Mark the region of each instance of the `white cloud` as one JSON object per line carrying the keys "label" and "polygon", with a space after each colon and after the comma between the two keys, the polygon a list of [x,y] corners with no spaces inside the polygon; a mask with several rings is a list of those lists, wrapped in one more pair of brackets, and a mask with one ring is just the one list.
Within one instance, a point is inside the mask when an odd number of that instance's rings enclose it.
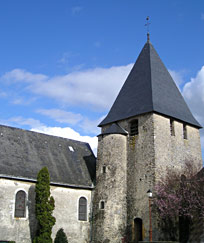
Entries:
{"label": "white cloud", "polygon": [[81,114],[77,114],[75,113],[62,110],[58,109],[38,109],[37,112],[38,113],[45,115],[57,121],[57,122],[71,124],[75,124],[81,121],[83,118]]}
{"label": "white cloud", "polygon": [[97,127],[98,125],[105,117],[104,116],[102,117],[98,118],[100,119],[92,120],[86,117],[83,119],[81,123],[79,123],[79,125],[83,130],[84,132],[89,133],[97,134],[97,136],[100,132],[100,128]]}
{"label": "white cloud", "polygon": [[[199,72],[197,74],[195,78],[191,78],[190,82],[186,83],[183,89],[183,95],[191,110],[194,115],[201,125],[204,127],[204,65]],[[202,128],[201,133],[201,137],[202,147],[204,150],[204,131]]]}
{"label": "white cloud", "polygon": [[45,125],[43,124],[38,120],[31,118],[24,118],[20,116],[16,116],[18,117],[13,117],[8,119],[8,120],[3,122],[5,125],[5,123],[7,124],[11,124],[11,125],[15,124],[23,126],[36,127],[42,127]]}
{"label": "white cloud", "polygon": [[89,108],[96,109],[99,111],[103,111],[109,109],[117,95],[128,74],[132,68],[133,64],[128,64],[130,65],[105,68],[97,68],[83,71],[73,72],[69,74],[62,76],[48,77],[42,74],[33,74],[21,69],[15,69],[7,73],[1,77],[1,80],[6,80],[10,83],[17,82],[23,82],[26,86],[26,90],[39,95],[48,97],[54,99],[63,104],[68,105],[89,106]]}
{"label": "white cloud", "polygon": [[47,116],[52,119],[60,123],[62,123],[74,125],[79,127],[82,128],[85,133],[97,134],[101,131],[100,130],[97,126],[104,118],[104,116],[97,119],[92,120],[87,117],[80,115],[82,114],[77,114],[75,113],[62,110],[58,109],[38,109],[36,112],[43,115]]}
{"label": "white cloud", "polygon": [[[195,115],[199,117],[200,118],[204,118],[204,65],[199,72],[197,74],[195,78],[191,78],[191,81],[185,84],[183,90],[183,95],[185,99],[193,111]],[[204,120],[200,121],[203,122],[204,122]]]}
{"label": "white cloud", "polygon": [[24,103],[24,99],[20,98],[17,98],[13,100],[12,103],[16,105],[23,104]]}
{"label": "white cloud", "polygon": [[35,101],[36,101],[36,98],[35,97],[27,98],[19,97],[17,94],[17,97],[13,97],[11,94],[10,97],[12,96],[10,103],[14,104],[15,105],[25,105],[23,106],[29,105]]}
{"label": "white cloud", "polygon": [[36,128],[32,128],[31,131],[33,131],[43,133],[50,135],[62,137],[70,139],[74,139],[75,140],[89,143],[95,155],[96,155],[97,151],[97,147],[98,141],[97,137],[83,136],[82,136],[78,133],[69,127],[62,128],[60,127],[50,127],[42,126],[44,127]]}
{"label": "white cloud", "polygon": [[49,78],[45,75],[41,74],[33,74],[22,69],[15,69],[11,71],[4,74],[1,78],[6,81],[11,82],[26,82],[26,83],[41,82],[45,81]]}
{"label": "white cloud", "polygon": [[94,107],[94,108],[105,109],[109,108],[113,102],[121,86],[128,74],[132,65],[127,65],[129,66],[112,67],[108,69],[102,68],[98,68],[90,70],[83,71],[71,73],[67,75],[63,76],[54,77],[50,79],[46,82],[42,82],[40,86],[33,83],[30,90],[38,94],[45,95],[56,99],[61,102],[62,101],[66,104],[87,105]]}

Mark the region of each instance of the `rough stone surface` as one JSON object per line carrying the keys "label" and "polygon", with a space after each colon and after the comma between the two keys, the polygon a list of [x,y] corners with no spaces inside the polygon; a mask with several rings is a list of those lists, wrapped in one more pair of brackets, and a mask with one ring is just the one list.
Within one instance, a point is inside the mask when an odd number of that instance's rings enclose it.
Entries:
{"label": "rough stone surface", "polygon": [[135,226],[134,219],[138,218],[142,219],[143,225],[143,237],[146,241],[147,239],[149,227],[149,220],[148,202],[147,191],[153,188],[155,171],[155,161],[154,138],[154,123],[152,114],[149,113],[142,116],[134,117],[134,118],[118,123],[128,131],[129,131],[129,125],[131,121],[137,118],[139,123],[139,134],[135,136],[129,136],[127,140],[128,148],[128,154],[127,158],[128,168],[127,172],[128,178],[127,185],[128,189],[127,194],[127,202],[128,206],[127,211],[127,226],[128,238],[129,242],[133,242],[137,238],[135,230]]}
{"label": "rough stone surface", "polygon": [[170,129],[170,120],[167,118],[157,114],[154,114],[154,139],[155,153],[155,157],[157,169],[157,177],[159,177],[159,172],[168,166],[176,167],[180,170],[187,160],[193,163],[198,166],[198,169],[201,169],[202,167],[201,146],[200,141],[199,129],[188,125],[186,125],[187,131],[187,139],[183,139],[183,123],[175,120],[174,123],[175,136],[171,136]]}
{"label": "rough stone surface", "polygon": [[[34,212],[35,204],[35,184],[33,183],[19,181],[15,181],[4,179],[0,179],[0,219],[1,223],[0,232],[0,240],[14,240],[18,243],[31,243],[31,239],[34,237],[36,226],[36,221]],[[52,238],[54,239],[57,231],[62,227],[67,236],[69,243],[82,243],[90,241],[90,225],[89,221],[90,219],[91,191],[92,190],[74,189],[62,187],[57,187],[51,186],[51,193],[55,200],[55,209],[53,214],[56,218],[56,223],[53,229],[52,234]],[[26,218],[14,218],[15,200],[15,195],[17,191],[21,190],[21,189],[25,191],[27,195],[26,204]],[[88,212],[87,221],[78,221],[78,201],[81,196],[86,197],[88,204]]]}
{"label": "rough stone surface", "polygon": [[[127,193],[127,169],[126,136],[118,134],[113,135],[105,135],[99,138],[98,158],[97,169],[96,181],[97,185],[94,195],[93,208],[94,212],[93,217],[93,243],[104,242],[121,242],[121,239],[124,237],[125,233],[127,205],[126,197]],[[100,201],[104,201],[105,206],[104,209],[100,209]],[[105,174],[104,171],[104,166],[105,168]]]}
{"label": "rough stone surface", "polygon": [[[105,242],[105,240],[110,240],[110,242],[121,242],[121,238],[125,237],[127,242],[134,242],[137,238],[135,219],[141,219],[143,224],[142,229],[143,240],[148,240],[149,234],[149,209],[148,205],[149,201],[147,194],[148,189],[154,190],[155,181],[165,172],[168,166],[181,169],[186,161],[191,161],[197,165],[199,170],[202,166],[201,150],[200,141],[199,130],[192,126],[187,125],[187,139],[183,139],[183,123],[178,121],[174,121],[175,136],[172,136],[170,130],[170,118],[154,113],[148,113],[146,114],[120,121],[117,122],[124,130],[129,131],[129,124],[134,119],[138,119],[139,125],[139,134],[135,136],[126,136],[114,134],[99,137],[97,170],[96,185],[94,200],[94,236],[95,242]],[[153,215],[153,240],[158,240],[159,236],[159,230],[157,224],[157,217]],[[100,210],[98,206],[100,200],[105,200],[105,210]],[[106,174],[102,174],[102,165],[107,165],[108,170]],[[121,209],[123,217],[118,217],[116,209]],[[112,125],[110,124],[102,127],[102,133]]]}

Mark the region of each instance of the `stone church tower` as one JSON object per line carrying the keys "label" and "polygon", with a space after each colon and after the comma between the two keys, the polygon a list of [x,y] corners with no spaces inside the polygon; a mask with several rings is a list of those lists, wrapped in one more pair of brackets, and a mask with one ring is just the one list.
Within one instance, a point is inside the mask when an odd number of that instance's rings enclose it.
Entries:
{"label": "stone church tower", "polygon": [[[187,160],[192,161],[202,167],[201,151],[199,130],[201,127],[193,116],[169,73],[148,38],[148,39],[107,116],[99,125],[102,130],[99,137],[95,193],[93,203],[93,225],[92,230],[94,243],[102,243],[137,242],[140,240],[148,240],[149,234],[149,213],[147,192],[150,188],[154,192],[154,184],[160,173],[164,172],[167,166],[169,166],[181,168]],[[153,240],[158,239],[156,227],[156,223],[153,215]]]}

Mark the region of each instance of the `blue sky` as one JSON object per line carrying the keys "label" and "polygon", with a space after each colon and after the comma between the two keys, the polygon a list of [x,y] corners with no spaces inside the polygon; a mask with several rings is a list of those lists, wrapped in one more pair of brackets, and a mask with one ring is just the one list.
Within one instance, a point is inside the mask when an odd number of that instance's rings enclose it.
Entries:
{"label": "blue sky", "polygon": [[[90,143],[92,148],[96,148],[97,140],[95,136],[100,132],[96,126],[107,113],[138,55],[146,41],[146,33],[145,22],[146,16],[150,16],[150,39],[158,53],[180,88],[183,95],[197,119],[204,127],[204,5],[204,0],[148,0],[144,1],[130,0],[21,0],[1,0],[0,5],[0,54],[1,58],[0,79],[0,123],[8,125],[86,141]],[[201,129],[202,148],[204,152],[204,133]]]}

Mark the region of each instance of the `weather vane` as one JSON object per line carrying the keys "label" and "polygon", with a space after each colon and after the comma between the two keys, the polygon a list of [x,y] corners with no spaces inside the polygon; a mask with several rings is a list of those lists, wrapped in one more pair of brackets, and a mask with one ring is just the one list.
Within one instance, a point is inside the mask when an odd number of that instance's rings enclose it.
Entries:
{"label": "weather vane", "polygon": [[146,19],[146,24],[145,25],[147,29],[147,40],[148,42],[150,38],[149,37],[149,26],[151,23],[149,21],[149,16],[147,16]]}

